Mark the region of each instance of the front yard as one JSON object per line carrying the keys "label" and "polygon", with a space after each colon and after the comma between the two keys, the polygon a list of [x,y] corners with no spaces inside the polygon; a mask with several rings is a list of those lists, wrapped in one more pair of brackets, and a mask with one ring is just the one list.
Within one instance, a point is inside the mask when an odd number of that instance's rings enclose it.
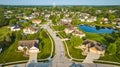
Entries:
{"label": "front yard", "polygon": [[[18,41],[20,40],[15,39],[15,40],[12,44],[11,43],[9,47],[5,48],[6,49],[1,52],[3,53],[0,53],[0,63],[14,62],[18,61],[27,60],[29,59],[29,57],[25,57],[23,56],[23,52],[19,52],[17,48],[18,46]],[[38,54],[38,59],[42,59],[47,58],[50,56],[51,52],[51,41],[46,32],[44,31],[46,30],[42,30],[39,32],[39,36],[37,36],[39,40],[40,38],[40,42],[39,47],[41,52]],[[29,36],[28,34],[28,38],[29,40]],[[2,30],[1,28],[0,31]],[[30,36],[31,38],[31,35]]]}
{"label": "front yard", "polygon": [[69,41],[66,41],[70,55],[74,58],[77,59],[85,59],[85,56],[82,55],[82,50],[78,49],[73,46],[72,45]]}

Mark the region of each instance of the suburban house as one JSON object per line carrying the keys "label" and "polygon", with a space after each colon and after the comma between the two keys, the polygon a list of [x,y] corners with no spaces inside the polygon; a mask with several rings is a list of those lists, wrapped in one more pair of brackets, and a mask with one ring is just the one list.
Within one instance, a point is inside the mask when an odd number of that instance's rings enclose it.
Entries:
{"label": "suburban house", "polygon": [[2,47],[0,45],[0,54],[2,51]]}
{"label": "suburban house", "polygon": [[57,15],[59,18],[61,14],[59,13]]}
{"label": "suburban house", "polygon": [[114,13],[118,10],[109,10],[109,13]]}
{"label": "suburban house", "polygon": [[93,22],[97,21],[97,17],[92,16],[86,20],[88,21],[86,22]]}
{"label": "suburban house", "polygon": [[82,53],[83,55],[87,55],[89,51],[90,52],[97,53],[97,54],[104,55],[106,46],[100,43],[90,40],[85,40],[80,47],[81,48],[83,52]]}
{"label": "suburban house", "polygon": [[120,18],[115,18],[113,22],[111,23],[118,25],[116,24],[120,23]]}
{"label": "suburban house", "polygon": [[42,21],[38,19],[34,19],[33,21],[32,19],[32,23],[36,25],[40,24],[41,22]]}
{"label": "suburban house", "polygon": [[81,22],[85,22],[86,19],[84,17],[80,16],[79,19]]}
{"label": "suburban house", "polygon": [[45,14],[45,17],[44,15],[45,20],[49,20],[50,14]]}
{"label": "suburban house", "polygon": [[97,21],[97,17],[93,16],[88,15],[90,14],[83,13],[81,15],[80,13],[79,20],[82,22],[93,22]]}
{"label": "suburban house", "polygon": [[65,18],[60,20],[60,24],[65,24],[63,25],[70,24],[71,24],[72,20],[71,18]]}
{"label": "suburban house", "polygon": [[109,21],[108,18],[102,18],[101,24],[105,24],[110,22]]}
{"label": "suburban house", "polygon": [[23,16],[24,19],[29,20],[35,18],[34,16],[30,15],[28,16]]}
{"label": "suburban house", "polygon": [[115,27],[120,28],[120,23],[117,23],[117,26]]}
{"label": "suburban house", "polygon": [[7,13],[11,13],[9,14],[14,13],[12,11],[8,10]]}
{"label": "suburban house", "polygon": [[75,31],[71,34],[73,35],[81,37],[79,38],[85,37],[85,33],[83,33],[83,32],[76,29],[77,30],[73,30]]}
{"label": "suburban house", "polygon": [[17,24],[15,24],[9,27],[11,31],[19,31],[20,30],[20,26]]}
{"label": "suburban house", "polygon": [[102,11],[103,10],[96,10],[96,14],[100,14]]}
{"label": "suburban house", "polygon": [[68,17],[69,17],[69,14],[68,13],[63,16]]}
{"label": "suburban house", "polygon": [[[33,51],[31,52],[38,52],[36,53],[40,52],[39,47],[39,40],[25,40],[21,41],[18,41],[18,50],[23,51],[21,52],[26,51],[26,54],[29,55],[29,52]],[[26,50],[25,51],[25,49],[26,49]]]}
{"label": "suburban house", "polygon": [[84,19],[86,19],[91,15],[87,13],[82,13],[81,12],[80,17],[84,17]]}
{"label": "suburban house", "polygon": [[39,12],[35,12],[31,14],[34,16],[39,16],[40,15]]}
{"label": "suburban house", "polygon": [[65,28],[64,30],[66,34],[69,34],[73,32],[75,30],[71,27],[69,28]]}
{"label": "suburban house", "polygon": [[38,32],[38,29],[35,27],[27,27],[23,29],[23,33],[26,34],[33,34]]}

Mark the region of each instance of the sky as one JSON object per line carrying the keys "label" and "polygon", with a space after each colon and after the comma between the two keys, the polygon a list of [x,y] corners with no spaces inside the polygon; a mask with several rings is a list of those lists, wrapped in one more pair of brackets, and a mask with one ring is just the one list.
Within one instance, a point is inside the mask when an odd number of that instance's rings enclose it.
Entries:
{"label": "sky", "polygon": [[0,5],[52,5],[54,3],[57,5],[120,5],[120,0],[0,0]]}

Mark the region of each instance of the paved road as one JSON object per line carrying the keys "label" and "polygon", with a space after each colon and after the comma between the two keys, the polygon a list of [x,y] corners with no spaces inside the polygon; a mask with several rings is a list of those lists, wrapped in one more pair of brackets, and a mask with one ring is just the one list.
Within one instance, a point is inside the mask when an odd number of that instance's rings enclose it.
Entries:
{"label": "paved road", "polygon": [[49,23],[44,26],[42,27],[46,29],[47,29],[47,30],[54,40],[55,44],[55,54],[56,54],[52,61],[52,67],[69,67],[72,63],[72,61],[68,60],[65,56],[64,50],[64,46],[60,38],[56,36],[55,32],[49,27]]}

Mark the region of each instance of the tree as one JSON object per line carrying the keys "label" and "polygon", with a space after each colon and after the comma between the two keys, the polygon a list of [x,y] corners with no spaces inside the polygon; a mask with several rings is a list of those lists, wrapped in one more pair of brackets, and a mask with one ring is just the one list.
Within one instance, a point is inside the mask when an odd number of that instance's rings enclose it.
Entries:
{"label": "tree", "polygon": [[115,42],[117,46],[117,49],[116,54],[120,55],[120,37],[118,38],[117,38]]}
{"label": "tree", "polygon": [[20,31],[19,31],[17,32],[16,33],[16,40],[21,40],[22,39],[22,35]]}
{"label": "tree", "polygon": [[7,24],[7,20],[3,17],[5,16],[1,16],[0,14],[0,26],[3,26]]}
{"label": "tree", "polygon": [[115,16],[111,14],[108,14],[108,20],[109,18],[110,22],[113,22],[115,18]]}
{"label": "tree", "polygon": [[31,10],[25,10],[24,12],[26,16],[27,14],[27,16],[31,14],[32,14],[33,11]]}
{"label": "tree", "polygon": [[78,46],[82,43],[82,39],[78,36],[72,36],[70,40],[71,45],[74,46]]}
{"label": "tree", "polygon": [[115,43],[110,43],[110,44],[107,49],[107,52],[111,55],[112,55],[116,54],[116,51],[117,47]]}
{"label": "tree", "polygon": [[76,16],[75,19],[74,17],[71,23],[73,25],[77,25],[81,22],[80,21]]}
{"label": "tree", "polygon": [[11,42],[12,41],[10,35],[8,33],[5,37],[5,41],[7,42]]}
{"label": "tree", "polygon": [[7,35],[3,37],[3,44],[5,44],[5,46],[9,46],[12,42],[12,40],[10,34],[7,34]]}
{"label": "tree", "polygon": [[10,27],[11,25],[16,24],[17,20],[15,19],[11,19],[9,22]]}
{"label": "tree", "polygon": [[109,34],[105,34],[104,37],[108,42],[113,43],[115,40],[116,39]]}

